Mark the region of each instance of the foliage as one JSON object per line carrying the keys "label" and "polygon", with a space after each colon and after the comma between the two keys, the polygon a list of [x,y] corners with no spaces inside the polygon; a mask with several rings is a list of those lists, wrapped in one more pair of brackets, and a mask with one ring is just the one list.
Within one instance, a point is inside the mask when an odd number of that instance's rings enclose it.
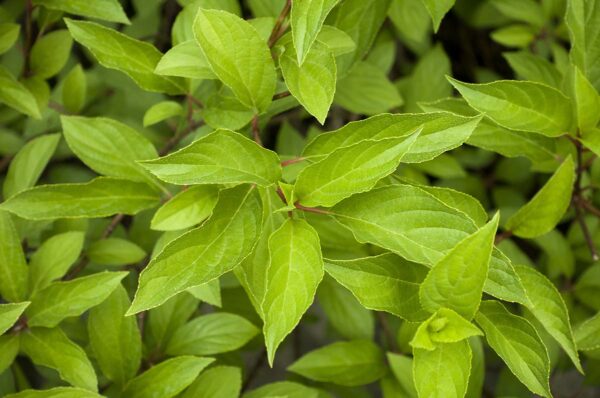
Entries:
{"label": "foliage", "polygon": [[15,398],[38,397],[181,398],[454,397],[598,396],[600,383],[600,208],[600,0],[2,0],[0,10],[0,396]]}

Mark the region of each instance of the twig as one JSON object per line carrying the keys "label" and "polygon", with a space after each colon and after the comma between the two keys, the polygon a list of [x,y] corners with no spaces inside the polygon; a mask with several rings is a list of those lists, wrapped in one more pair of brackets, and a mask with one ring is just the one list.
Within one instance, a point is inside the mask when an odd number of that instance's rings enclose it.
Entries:
{"label": "twig", "polygon": [[15,333],[19,333],[19,332],[28,328],[28,321],[27,317],[23,314],[19,318],[16,323],[12,326],[11,331],[11,332]]}
{"label": "twig", "polygon": [[306,207],[296,202],[294,205],[296,209],[317,214],[329,215],[333,213],[326,210],[321,209],[312,207]]}
{"label": "twig", "polygon": [[267,358],[267,351],[263,348],[259,356],[254,364],[251,369],[250,369],[242,387],[241,392],[245,392],[250,386],[252,382],[264,364]]}
{"label": "twig", "polygon": [[277,41],[283,34],[287,28],[287,25],[284,25],[284,22],[288,15],[291,9],[291,4],[292,0],[287,0],[282,10],[277,19],[268,41],[269,48],[272,48]]}
{"label": "twig", "polygon": [[600,210],[584,199],[580,197],[581,198],[578,198],[579,201],[581,206],[587,211],[597,217],[600,217]]}
{"label": "twig", "polygon": [[303,161],[307,159],[303,157],[297,157],[295,158],[289,159],[281,162],[281,166],[284,167],[288,166],[292,164],[298,163]]}
{"label": "twig", "polygon": [[581,207],[577,205],[575,207],[577,220],[580,225],[586,242],[590,250],[591,255],[593,261],[597,261],[599,258],[594,242],[588,227],[583,217],[583,213],[581,211]]}
{"label": "twig", "polygon": [[261,146],[264,146],[260,137],[260,133],[259,120],[258,115],[254,115],[254,116],[251,123],[253,137],[255,142]]}
{"label": "twig", "polygon": [[513,233],[512,231],[508,230],[506,231],[505,231],[496,235],[494,244],[496,244],[496,245],[500,243],[504,240],[509,238],[512,237]]}
{"label": "twig", "polygon": [[22,73],[24,77],[29,77],[31,73],[30,64],[30,57],[31,49],[33,46],[33,33],[32,35],[33,25],[32,16],[34,7],[32,1],[33,0],[26,0],[25,21],[25,38],[23,50],[24,63],[23,66],[23,71]]}
{"label": "twig", "polygon": [[279,187],[278,186],[276,191],[279,197],[282,201],[283,203],[287,205],[287,200],[281,188]]}
{"label": "twig", "polygon": [[[116,214],[112,219],[108,226],[105,229],[102,234],[100,239],[106,239],[111,236],[116,228],[124,218],[126,216],[123,214]],[[87,256],[83,256],[80,260],[75,267],[74,266],[68,274],[62,280],[70,280],[74,278],[81,272],[86,268],[90,261]]]}
{"label": "twig", "polygon": [[203,108],[204,106],[204,104],[198,99],[191,95],[189,95],[188,98],[190,98],[193,103],[200,108]]}
{"label": "twig", "polygon": [[593,262],[600,259],[591,234],[584,218],[584,208],[589,211],[591,211],[583,205],[585,201],[582,195],[582,174],[584,170],[582,166],[583,147],[579,141],[573,140],[573,142],[577,150],[577,171],[573,197],[571,201],[575,208],[576,218],[579,223],[587,245],[589,248]]}
{"label": "twig", "polygon": [[200,121],[198,122],[194,122],[180,134],[173,137],[167,141],[167,142],[158,152],[160,156],[164,156],[168,153],[179,144],[181,140],[191,133],[204,124],[204,123]]}
{"label": "twig", "polygon": [[61,114],[68,115],[69,113],[63,105],[53,101],[49,101],[48,103],[48,107],[54,110],[58,113]]}
{"label": "twig", "polygon": [[281,99],[287,97],[291,95],[292,94],[288,91],[286,91],[274,95],[272,99],[275,100]]}
{"label": "twig", "polygon": [[63,277],[63,280],[70,280],[75,278],[79,273],[85,269],[89,263],[90,261],[88,257],[84,255],[73,269]]}
{"label": "twig", "polygon": [[113,218],[110,223],[106,228],[103,233],[101,237],[101,239],[106,239],[111,235],[122,220],[124,219],[125,215],[123,214],[118,214],[113,217]]}

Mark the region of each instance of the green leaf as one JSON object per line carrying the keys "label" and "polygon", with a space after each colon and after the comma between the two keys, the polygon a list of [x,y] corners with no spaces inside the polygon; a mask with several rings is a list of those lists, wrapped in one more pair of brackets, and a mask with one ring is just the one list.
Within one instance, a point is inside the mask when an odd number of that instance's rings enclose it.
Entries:
{"label": "green leaf", "polygon": [[439,28],[441,22],[446,13],[454,6],[455,0],[420,0],[424,5],[429,13],[433,22],[434,32],[437,32]]}
{"label": "green leaf", "polygon": [[449,188],[432,186],[419,185],[419,188],[429,193],[448,206],[453,208],[463,213],[479,227],[483,226],[487,222],[488,216],[485,210],[479,201],[473,197],[463,192],[457,191]]}
{"label": "green leaf", "polygon": [[102,396],[90,391],[79,388],[67,387],[57,387],[46,390],[25,390],[15,394],[10,394],[5,397],[7,398],[102,398]]}
{"label": "green leaf", "polygon": [[489,264],[488,277],[484,286],[484,291],[489,294],[504,301],[519,303],[528,306],[530,302],[524,287],[516,271],[509,258],[496,248],[494,248]]}
{"label": "green leaf", "polygon": [[258,188],[263,206],[262,223],[262,231],[253,251],[238,267],[234,269],[234,273],[246,292],[256,312],[262,317],[262,310],[261,306],[265,296],[266,288],[266,283],[265,272],[270,260],[269,255],[268,242],[272,233],[281,226],[286,219],[283,213],[274,211],[281,207],[281,201],[274,189],[262,188]]}
{"label": "green leaf", "polygon": [[514,214],[509,218],[505,225],[505,229],[511,231],[514,235],[525,238],[534,238],[542,235],[553,229],[563,216],[569,205],[571,200],[571,195],[575,178],[575,165],[570,155],[557,169],[553,175],[528,203],[522,207]]}
{"label": "green leaf", "polygon": [[425,191],[417,187],[405,185],[395,185],[380,188],[353,196],[337,204],[331,210],[336,219],[351,230],[359,242],[369,242],[393,251],[410,261],[432,265],[438,261],[460,241],[475,231],[477,227],[461,212],[449,207]]}
{"label": "green leaf", "polygon": [[600,313],[597,313],[596,315],[584,321],[575,328],[574,335],[577,347],[580,351],[586,351],[597,350],[600,346]]}
{"label": "green leaf", "polygon": [[135,317],[123,317],[130,304],[130,300],[125,289],[120,284],[104,302],[90,310],[87,325],[92,352],[103,374],[110,380],[122,386],[129,380],[135,377],[141,363],[142,345],[141,337]]}
{"label": "green leaf", "polygon": [[62,29],[53,31],[44,35],[36,41],[31,50],[30,58],[31,66],[31,72],[36,76],[45,79],[52,77],[59,73],[65,65],[71,52],[72,39],[69,33],[66,29]]}
{"label": "green leaf", "polygon": [[[487,150],[496,152],[508,157],[524,156],[529,158],[535,163],[543,163],[553,166],[557,160],[556,149],[556,140],[539,134],[510,130],[499,126],[485,117],[477,126],[468,140],[467,143]],[[435,112],[444,111],[456,113],[465,116],[471,116],[478,113],[470,107],[465,100],[456,98],[445,98],[435,102],[419,104],[422,109],[428,112]]]}
{"label": "green leaf", "polygon": [[164,231],[182,230],[198,224],[210,216],[218,200],[219,188],[214,185],[204,185],[202,186],[193,186],[180,192],[159,208],[152,219],[151,224],[151,228],[155,230]]}
{"label": "green leaf", "polygon": [[294,193],[301,205],[310,207],[319,206],[331,207],[356,193],[368,191],[374,187],[379,180],[393,172],[398,166],[403,157],[412,147],[418,138],[420,130],[407,137],[391,138],[375,141],[365,140],[348,147],[343,147],[334,151],[322,160],[303,169],[297,178],[294,188]]}
{"label": "green leaf", "polygon": [[267,349],[269,364],[273,365],[276,350],[287,335],[291,333],[312,303],[318,286],[324,276],[323,262],[318,234],[305,220],[288,219],[276,230],[271,234],[268,241],[269,261],[265,274],[265,289],[264,298],[261,304],[264,323],[263,332]]}
{"label": "green leaf", "polygon": [[197,317],[179,328],[174,334],[167,345],[166,350],[167,354],[173,356],[188,354],[201,356],[204,355],[213,355],[236,350],[242,347],[258,334],[259,329],[243,317],[234,314],[226,313],[215,313]]}
{"label": "green leaf", "polygon": [[0,154],[4,156],[5,155],[12,155],[16,154],[21,147],[25,144],[25,140],[19,135],[12,131],[0,129]]}
{"label": "green leaf", "polygon": [[32,301],[26,312],[29,326],[54,327],[66,318],[80,315],[88,309],[101,303],[112,293],[127,274],[127,272],[102,272],[68,281],[54,282],[33,296]]}
{"label": "green leaf", "polygon": [[248,6],[252,13],[255,18],[265,17],[269,17],[276,18],[279,14],[283,8],[285,4],[285,0],[248,0]]}
{"label": "green leaf", "polygon": [[[279,58],[280,67],[287,86],[291,93],[311,115],[315,116],[320,123],[324,123],[333,100],[336,87],[336,76],[337,70],[334,55],[325,44],[317,40],[312,45],[310,50],[304,57],[303,63],[299,63],[291,43],[286,46],[284,51]],[[307,4],[313,0],[309,0],[295,4]],[[324,2],[333,0],[320,0]]]}
{"label": "green leaf", "polygon": [[72,113],[77,113],[81,111],[85,105],[87,92],[87,82],[85,73],[80,64],[77,64],[64,78],[62,89],[62,102],[66,110]]}
{"label": "green leaf", "polygon": [[224,398],[239,397],[242,386],[242,374],[240,368],[229,366],[217,366],[209,369],[201,374],[186,390],[181,398]]}
{"label": "green leaf", "polygon": [[572,277],[575,272],[575,253],[572,251],[570,242],[563,236],[563,234],[555,229],[546,234],[534,239],[535,244],[540,247],[544,255],[546,271],[545,273],[548,278],[553,280],[561,276]]}
{"label": "green leaf", "polygon": [[471,361],[472,353],[468,341],[464,340],[454,343],[440,344],[436,349],[431,351],[423,349],[413,349],[413,371],[415,384],[419,398],[434,398],[438,397],[451,398],[461,398],[465,396],[467,390],[471,367]]}
{"label": "green leaf", "polygon": [[398,87],[405,102],[404,107],[404,112],[420,112],[419,102],[434,101],[451,95],[452,88],[446,79],[446,75],[451,74],[451,65],[450,60],[441,45],[437,45],[423,55],[416,64],[410,76],[402,80],[398,83]]}
{"label": "green leaf", "polygon": [[407,356],[388,352],[386,354],[388,363],[395,378],[399,382],[399,387],[404,395],[399,396],[403,398],[417,398],[417,393],[414,382],[413,373],[413,359]]}
{"label": "green leaf", "polygon": [[21,240],[10,214],[0,210],[0,294],[2,298],[8,301],[17,302],[25,300],[28,293],[28,284],[29,272],[21,244]]}
{"label": "green leaf", "polygon": [[17,40],[19,36],[20,30],[20,25],[13,23],[0,23],[0,54],[7,52],[13,46]]}
{"label": "green leaf", "polygon": [[66,336],[60,328],[31,328],[20,334],[21,349],[24,354],[30,357],[35,364],[53,369],[57,371],[61,379],[74,386],[93,391],[97,391],[97,378],[92,365],[86,355],[85,351]]}
{"label": "green leaf", "polygon": [[455,343],[469,338],[473,336],[483,335],[483,333],[474,325],[453,310],[446,308],[440,308],[429,318],[420,324],[410,344],[415,349],[435,350],[447,343]]}
{"label": "green leaf", "polygon": [[194,296],[196,298],[211,305],[218,307],[222,306],[221,288],[220,284],[219,279],[215,279],[209,282],[187,289],[187,292]]}
{"label": "green leaf", "polygon": [[151,368],[130,381],[124,390],[122,396],[130,398],[142,398],[151,397],[170,398],[175,396],[182,391],[193,382],[201,371],[215,360],[211,358],[204,358],[189,356],[179,356],[165,361]]}
{"label": "green leaf", "polygon": [[130,23],[118,0],[96,0],[92,2],[85,0],[32,0],[35,5],[41,5],[50,10],[63,11],[67,13],[114,22],[128,24]]}
{"label": "green leaf", "polygon": [[496,42],[507,47],[525,48],[531,45],[535,41],[537,29],[529,25],[521,24],[513,24],[493,31],[489,36]]}
{"label": "green leaf", "polygon": [[515,268],[526,290],[531,303],[527,308],[529,309],[546,330],[559,344],[565,351],[579,371],[584,373],[577,353],[577,348],[571,327],[568,310],[564,301],[561,295],[554,285],[542,274],[530,267],[524,266],[516,266]]}
{"label": "green leaf", "polygon": [[357,46],[354,51],[341,56],[336,60],[339,76],[344,76],[358,61],[363,59],[370,49],[386,18],[388,10],[392,0],[344,0],[331,16],[332,25],[348,34]]}
{"label": "green leaf", "polygon": [[49,84],[43,79],[35,75],[30,77],[22,79],[22,83],[30,92],[34,97],[41,112],[47,111],[51,93]]}
{"label": "green leaf", "polygon": [[422,309],[418,296],[420,284],[426,276],[427,268],[419,264],[413,263],[391,253],[377,256],[351,260],[337,260],[327,259],[325,265],[325,271],[339,283],[350,291],[364,307],[372,310],[388,312],[412,322],[425,320],[428,314]]}
{"label": "green leaf", "polygon": [[143,182],[153,182],[152,178],[146,170],[135,161],[157,158],[158,154],[150,141],[140,133],[128,126],[115,120],[106,118],[91,118],[75,116],[61,116],[63,130],[67,143],[71,149],[85,164],[98,173],[112,177],[123,178]]}
{"label": "green leaf", "polygon": [[163,101],[158,103],[157,103],[151,107],[145,112],[143,122],[144,127],[151,126],[163,121],[183,114],[183,110],[182,106],[178,103],[173,101]]}
{"label": "green leaf", "polygon": [[10,367],[13,363],[19,352],[20,344],[20,338],[18,334],[14,334],[8,333],[9,334],[0,335],[0,372],[4,373],[6,369]]}
{"label": "green leaf", "polygon": [[579,68],[573,66],[568,72],[566,81],[567,91],[573,102],[574,109],[574,113],[576,117],[579,130],[585,137],[585,132],[596,127],[600,119],[600,96],[597,91],[592,85]]}
{"label": "green leaf", "polygon": [[356,49],[356,44],[348,34],[341,30],[331,25],[323,25],[317,37],[317,41],[318,41],[326,45],[333,54],[337,57],[337,56],[349,53]]}
{"label": "green leaf", "polygon": [[85,236],[83,232],[73,231],[52,236],[45,241],[31,257],[29,265],[30,267],[30,276],[29,283],[31,292],[33,293],[48,286],[52,281],[64,276],[68,270],[75,262],[79,258],[83,245]]}
{"label": "green leaf", "polygon": [[166,52],[159,61],[154,71],[157,75],[175,76],[193,79],[218,79],[213,71],[206,57],[195,40],[189,40],[178,44]]}
{"label": "green leaf", "polygon": [[349,73],[338,81],[335,93],[334,102],[339,105],[352,112],[361,114],[372,115],[387,112],[391,109],[400,107],[403,103],[403,100],[395,85],[390,81],[385,73],[377,67],[367,62],[358,62]]}
{"label": "green leaf", "polygon": [[484,284],[486,280],[496,232],[499,220],[499,212],[493,219],[487,224],[455,245],[449,252],[434,265],[421,285],[419,294],[421,303],[425,309],[434,312],[441,308],[450,308],[469,320],[473,318],[480,303]]}
{"label": "green leaf", "polygon": [[[398,32],[403,41],[412,52],[419,53],[427,49],[430,45],[431,18],[428,11],[423,2],[408,0],[397,0],[392,2],[389,10],[388,15],[394,27]],[[416,390],[413,395],[416,396]]]}
{"label": "green leaf", "polygon": [[560,88],[563,78],[557,67],[549,61],[539,55],[533,54],[527,51],[520,51],[518,52],[513,52],[503,53],[504,57],[515,72],[519,76],[524,80],[528,80],[545,84],[555,88]]}
{"label": "green leaf", "polygon": [[22,302],[20,303],[14,303],[0,304],[0,335],[1,335],[14,325],[26,308],[29,306],[30,302]]}
{"label": "green leaf", "polygon": [[600,128],[593,128],[583,133],[579,140],[583,143],[585,147],[592,151],[596,155],[600,153]]}
{"label": "green leaf", "polygon": [[[238,0],[183,0],[178,2],[185,8],[177,16],[171,32],[173,46],[189,40],[194,40],[194,34],[193,30],[194,20],[200,8],[209,9],[223,10],[239,16],[242,16],[240,5]],[[252,9],[252,4],[248,6]],[[276,10],[277,14],[280,10]],[[273,0],[266,0],[270,2]]]}
{"label": "green leaf", "polygon": [[483,393],[483,388],[485,376],[485,353],[481,338],[473,337],[468,340],[472,353],[471,369],[466,397],[469,398],[479,398]]}
{"label": "green leaf", "polygon": [[160,198],[154,189],[150,188],[147,184],[107,177],[99,177],[87,183],[79,184],[58,184],[38,186],[22,192],[0,204],[0,210],[5,210],[27,219],[40,220],[45,220],[61,218],[94,218],[110,216],[118,213],[129,214],[136,214],[142,210],[156,206],[159,202]]}
{"label": "green leaf", "polygon": [[464,117],[451,113],[440,112],[427,114],[387,114],[375,116],[364,120],[350,123],[335,131],[319,135],[307,145],[303,153],[304,157],[328,154],[342,147],[346,147],[364,140],[377,140],[402,137],[409,135],[418,129],[423,128],[419,136],[409,152],[401,159],[405,163],[417,163],[432,159],[444,152],[457,147],[467,140],[480,121],[479,117]]}
{"label": "green leaf", "polygon": [[286,381],[282,381],[264,385],[243,395],[243,398],[277,398],[281,397],[292,398],[320,398],[318,397],[326,398],[327,396],[323,397],[317,389],[308,387],[298,383]]}
{"label": "green leaf", "polygon": [[[420,188],[406,185],[396,185],[379,188],[366,193],[358,194],[339,203],[332,210],[334,216],[342,224],[351,230],[359,242],[371,243],[395,252],[408,260],[430,266],[438,261],[460,241],[477,230],[475,223],[462,212],[454,208]],[[495,249],[491,260],[488,278],[484,287],[485,292],[505,300],[523,303],[527,302],[526,294],[509,260]]]}
{"label": "green leaf", "polygon": [[136,244],[124,239],[118,238],[109,238],[105,239],[101,239],[94,242],[88,247],[86,254],[92,263],[110,266],[121,266],[138,263],[146,257],[146,252]]}
{"label": "green leaf", "polygon": [[317,300],[320,306],[323,310],[331,327],[343,337],[347,339],[373,339],[374,336],[375,324],[373,313],[367,309],[355,298],[351,292],[331,278],[328,277],[323,279],[319,286],[317,293]]}
{"label": "green leaf", "polygon": [[250,254],[260,233],[262,206],[259,195],[254,187],[239,186],[220,192],[219,200],[211,218],[201,226],[183,235],[166,246],[163,251],[150,262],[140,276],[138,289],[132,305],[128,311],[128,315],[158,306],[174,295],[187,289],[208,282],[233,269]]}
{"label": "green leaf", "polygon": [[141,162],[143,166],[159,178],[170,183],[182,185],[195,184],[231,184],[250,183],[265,186],[271,185],[281,178],[281,170],[279,158],[275,153],[262,147],[239,133],[228,130],[218,130],[196,141],[179,151],[158,159]]}
{"label": "green leaf", "polygon": [[41,119],[41,114],[36,100],[32,93],[22,84],[14,78],[12,74],[4,66],[0,65],[0,103],[4,104],[18,111],[19,112],[37,119]]}
{"label": "green leaf", "polygon": [[490,121],[484,119],[466,143],[487,150],[496,152],[504,156],[509,157],[524,156],[530,159],[535,163],[545,163],[553,165],[556,163],[557,157],[554,153],[556,141],[552,138],[547,137],[537,134],[518,131],[513,131],[499,126]]}
{"label": "green leaf", "polygon": [[147,320],[144,333],[144,345],[157,352],[164,352],[167,343],[178,328],[185,324],[198,308],[198,300],[190,294],[183,293],[173,297],[160,306],[148,311]]}
{"label": "green leaf", "polygon": [[503,305],[496,301],[483,301],[475,318],[477,322],[484,332],[489,345],[502,359],[517,378],[533,392],[544,397],[551,397],[549,382],[550,363],[545,346],[533,326],[524,318],[511,314]]}
{"label": "green leaf", "polygon": [[386,373],[385,359],[384,354],[378,346],[371,341],[363,340],[356,340],[347,342],[337,342],[309,352],[296,361],[287,368],[290,371],[315,381],[329,382],[345,386],[358,386],[371,383],[381,378]]}
{"label": "green leaf", "polygon": [[11,162],[3,187],[4,197],[7,199],[25,190],[34,186],[40,177],[54,153],[60,140],[60,134],[50,134],[38,137],[30,141],[21,148]]}
{"label": "green leaf", "polygon": [[[216,129],[222,128],[232,130],[240,130],[252,120],[254,115],[252,110],[241,103],[232,93],[228,88],[224,87],[209,97],[201,113],[207,125]],[[298,104],[294,103],[294,107]]]}
{"label": "green leaf", "polygon": [[165,77],[154,74],[154,70],[163,55],[151,44],[134,39],[117,31],[92,22],[64,19],[73,38],[79,43],[89,49],[97,59],[99,63],[107,68],[121,71],[130,77],[144,90],[165,93],[173,95],[182,94],[187,91],[183,80],[171,77]]}
{"label": "green leaf", "polygon": [[572,113],[569,99],[556,89],[539,83],[526,81],[497,81],[485,84],[473,84],[463,83],[448,77],[450,82],[460,93],[473,108],[482,113],[501,126],[511,129],[537,133],[552,137],[556,137],[568,133],[572,124]]}
{"label": "green leaf", "polygon": [[571,45],[570,57],[597,90],[600,90],[600,32],[597,28],[600,23],[600,9],[594,0],[572,0],[568,2],[565,20],[570,33]]}
{"label": "green leaf", "polygon": [[297,64],[302,66],[315,42],[327,16],[331,11],[341,0],[305,0],[307,1],[292,2],[291,14],[290,21],[294,46],[297,56]]}
{"label": "green leaf", "polygon": [[237,98],[245,105],[253,109],[257,114],[265,111],[271,103],[276,84],[276,76],[275,67],[268,47],[256,30],[250,23],[233,14],[224,11],[200,9],[195,19],[193,28],[196,39],[217,77],[234,92]]}
{"label": "green leaf", "polygon": [[540,3],[533,0],[492,0],[490,3],[499,11],[504,15],[512,20],[524,22],[538,28],[542,28],[547,21],[546,20],[544,11]]}

